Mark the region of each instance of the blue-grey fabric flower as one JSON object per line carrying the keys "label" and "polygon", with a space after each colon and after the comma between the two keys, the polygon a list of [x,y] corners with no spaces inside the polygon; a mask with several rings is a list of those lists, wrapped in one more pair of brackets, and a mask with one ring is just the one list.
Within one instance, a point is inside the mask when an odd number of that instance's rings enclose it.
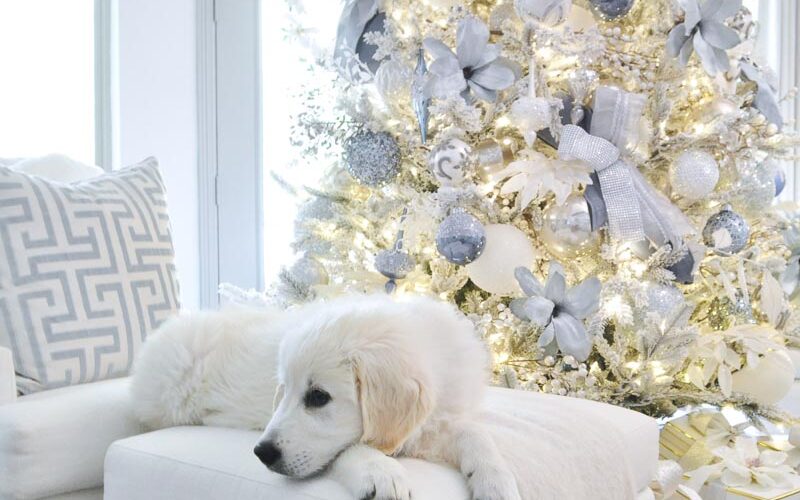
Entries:
{"label": "blue-grey fabric flower", "polygon": [[455,53],[441,41],[434,38],[425,38],[424,47],[435,59],[429,67],[430,76],[426,88],[426,94],[439,98],[444,98],[471,90],[478,98],[491,102],[495,101],[498,91],[510,87],[518,78],[518,67],[512,62],[500,57],[500,49],[498,45],[488,43],[490,35],[489,28],[481,21],[471,16],[460,20],[457,30],[457,45]]}
{"label": "blue-grey fabric flower", "polygon": [[726,19],[733,16],[741,9],[742,0],[706,0],[702,2],[698,0],[677,0],[685,13],[684,22],[677,25],[669,32],[667,43],[667,51],[670,56],[679,58],[680,63],[685,66],[694,51],[696,51],[705,70],[708,74],[713,76],[720,72],[728,71],[730,64],[726,50],[734,47],[740,43],[739,35],[732,29],[723,24]]}
{"label": "blue-grey fabric flower", "polygon": [[512,312],[519,318],[530,322],[543,329],[538,341],[539,347],[545,347],[555,341],[560,351],[564,354],[571,355],[580,361],[587,360],[594,342],[581,321],[598,309],[601,284],[596,277],[588,278],[573,288],[567,289],[564,270],[560,264],[551,262],[545,287],[540,283],[530,270],[521,266],[515,270],[516,278],[527,297],[513,300],[510,305]]}

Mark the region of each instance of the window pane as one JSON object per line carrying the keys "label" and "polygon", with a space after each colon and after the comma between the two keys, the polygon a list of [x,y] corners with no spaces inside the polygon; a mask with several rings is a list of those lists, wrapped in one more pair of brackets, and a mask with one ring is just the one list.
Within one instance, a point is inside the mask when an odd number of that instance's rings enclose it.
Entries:
{"label": "window pane", "polygon": [[0,79],[0,157],[21,157],[36,156],[52,153],[62,153],[86,163],[94,164],[95,149],[94,120],[94,0],[1,0],[0,5],[0,67],[3,73]]}
{"label": "window pane", "polygon": [[[271,283],[283,265],[290,263],[293,253],[289,247],[292,240],[297,198],[286,192],[274,178],[275,174],[293,185],[313,187],[320,174],[320,165],[309,165],[291,146],[292,116],[306,107],[299,97],[304,85],[311,83],[317,88],[320,81],[309,82],[309,68],[323,51],[332,47],[341,8],[340,1],[310,1],[308,10],[303,11],[296,7],[290,12],[285,2],[262,2],[261,36],[262,40],[262,109],[264,192],[264,257],[265,283]],[[305,39],[313,40],[314,47],[301,45],[295,37],[287,37],[287,33],[299,28],[301,21]],[[315,79],[320,74],[317,69]],[[318,117],[321,121],[327,117]]]}

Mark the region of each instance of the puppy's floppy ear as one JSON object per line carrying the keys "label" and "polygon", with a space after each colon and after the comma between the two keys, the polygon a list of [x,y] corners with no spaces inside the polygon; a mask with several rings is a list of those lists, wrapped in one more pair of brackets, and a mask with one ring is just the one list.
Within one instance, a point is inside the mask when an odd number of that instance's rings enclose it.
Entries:
{"label": "puppy's floppy ear", "polygon": [[273,407],[272,409],[273,413],[276,411],[279,405],[283,398],[285,390],[285,384],[279,384],[276,388],[274,397],[273,402]]}
{"label": "puppy's floppy ear", "polygon": [[363,433],[361,441],[388,454],[392,454],[400,448],[408,436],[425,420],[432,410],[434,401],[428,376],[415,364],[409,353],[387,346],[377,349],[366,349],[355,354],[352,359],[357,382],[362,413]]}

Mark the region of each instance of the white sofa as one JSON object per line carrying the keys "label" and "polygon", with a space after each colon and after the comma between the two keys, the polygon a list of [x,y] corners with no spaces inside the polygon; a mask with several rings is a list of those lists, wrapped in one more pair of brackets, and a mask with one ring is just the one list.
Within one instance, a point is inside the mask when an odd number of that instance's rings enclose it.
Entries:
{"label": "white sofa", "polygon": [[[56,499],[65,500],[212,500],[297,499],[350,500],[337,484],[323,476],[307,481],[293,481],[266,470],[251,452],[259,433],[238,430],[204,427],[180,427],[145,433],[133,417],[125,378],[58,389],[17,397],[11,353],[0,346],[0,500]],[[577,415],[594,425],[583,427],[569,438],[577,445],[590,442],[597,446],[612,445],[623,450],[619,459],[630,463],[631,480],[639,493],[635,500],[655,498],[648,485],[656,472],[658,453],[658,430],[654,420],[637,413],[608,405],[570,398],[492,388],[489,400],[491,406],[521,412],[534,419],[537,412],[561,412],[565,415]],[[444,466],[410,459],[401,459],[409,473],[415,500],[467,500],[468,496],[464,482],[457,471]],[[37,173],[67,181],[99,174],[99,169],[84,169],[80,172],[62,168],[48,171],[33,163]]]}
{"label": "white sofa", "polygon": [[[350,500],[340,486],[324,476],[307,481],[293,481],[266,470],[251,451],[258,437],[258,432],[206,427],[179,427],[144,433],[132,415],[127,389],[128,379],[124,378],[48,391],[0,401],[0,500],[35,499],[87,500],[105,498],[109,500],[242,500],[282,498],[291,499]],[[575,442],[605,443],[625,450],[623,459],[632,465],[632,479],[640,493],[635,500],[654,499],[649,484],[657,469],[658,431],[655,421],[643,415],[613,406],[577,399],[501,389],[490,389],[489,403],[492,407],[535,416],[536,412],[562,412],[566,415],[577,415],[597,424],[589,430],[582,428],[573,438]],[[468,499],[465,485],[458,472],[445,466],[409,459],[400,459],[408,470],[415,500]],[[0,385],[14,379],[8,351],[0,349]],[[623,444],[608,441],[621,438]]]}

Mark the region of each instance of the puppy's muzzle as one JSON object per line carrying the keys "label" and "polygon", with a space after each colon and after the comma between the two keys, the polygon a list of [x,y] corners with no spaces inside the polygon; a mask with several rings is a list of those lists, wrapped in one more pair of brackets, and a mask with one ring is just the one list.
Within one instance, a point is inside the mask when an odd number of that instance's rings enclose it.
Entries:
{"label": "puppy's muzzle", "polygon": [[282,451],[271,441],[259,442],[254,450],[255,455],[257,456],[262,463],[272,470],[276,470],[279,463],[282,457]]}

